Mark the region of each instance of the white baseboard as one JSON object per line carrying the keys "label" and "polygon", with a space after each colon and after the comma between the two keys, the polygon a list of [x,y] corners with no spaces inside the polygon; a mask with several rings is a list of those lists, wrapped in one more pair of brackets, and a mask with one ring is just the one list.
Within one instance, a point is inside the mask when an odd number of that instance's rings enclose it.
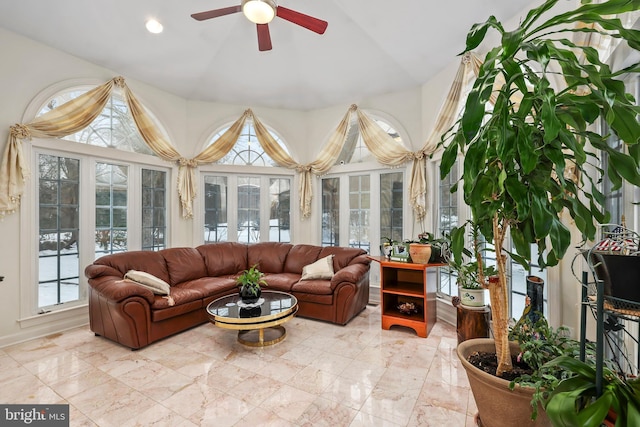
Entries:
{"label": "white baseboard", "polygon": [[449,324],[453,326],[457,326],[457,311],[455,307],[451,303],[452,300],[438,297],[437,296],[436,301],[437,317],[438,321],[442,321]]}

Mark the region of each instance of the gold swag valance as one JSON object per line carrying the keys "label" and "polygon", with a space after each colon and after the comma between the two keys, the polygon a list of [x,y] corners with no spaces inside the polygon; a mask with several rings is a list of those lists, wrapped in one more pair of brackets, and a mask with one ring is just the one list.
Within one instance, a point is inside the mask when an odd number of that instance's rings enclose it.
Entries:
{"label": "gold swag valance", "polygon": [[187,159],[180,155],[172,144],[164,138],[151,117],[130,90],[122,77],[116,77],[76,98],[65,103],[25,124],[16,124],[10,127],[8,139],[0,166],[0,217],[17,210],[30,172],[22,154],[22,142],[33,138],[61,138],[79,131],[88,126],[103,110],[114,89],[122,90],[131,115],[144,141],[157,156],[164,160],[176,163],[178,167],[177,187],[184,219],[193,217],[193,201],[197,195],[195,170],[200,165],[216,162],[229,152],[236,142],[248,117],[253,121],[259,143],[278,166],[296,170],[299,176],[300,207],[303,219],[309,217],[311,212],[313,174],[318,175],[326,174],[336,162],[344,146],[353,113],[357,114],[357,123],[364,142],[369,150],[380,163],[391,167],[400,165],[408,161],[413,161],[409,185],[410,200],[416,217],[422,220],[426,211],[426,157],[433,152],[442,133],[451,126],[459,109],[461,96],[469,78],[478,66],[464,56],[452,86],[436,121],[436,125],[423,147],[416,152],[411,152],[392,138],[362,111],[355,104],[350,107],[315,160],[308,164],[299,164],[279,145],[250,109],[246,110],[226,132],[193,159]]}

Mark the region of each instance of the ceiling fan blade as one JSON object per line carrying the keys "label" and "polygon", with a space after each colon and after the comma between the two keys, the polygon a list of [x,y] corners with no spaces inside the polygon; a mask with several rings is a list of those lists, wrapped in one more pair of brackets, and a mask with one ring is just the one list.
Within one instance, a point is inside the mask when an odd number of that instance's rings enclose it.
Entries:
{"label": "ceiling fan blade", "polygon": [[327,22],[293,10],[278,6],[277,8],[276,15],[281,18],[298,25],[308,29],[319,34],[323,34],[328,26]]}
{"label": "ceiling fan blade", "polygon": [[199,21],[201,21],[230,14],[236,13],[241,11],[241,6],[232,6],[229,7],[218,9],[197,13],[192,14],[191,17]]}
{"label": "ceiling fan blade", "polygon": [[268,24],[256,24],[257,28],[258,43],[259,47],[259,51],[267,51],[272,49],[272,46]]}

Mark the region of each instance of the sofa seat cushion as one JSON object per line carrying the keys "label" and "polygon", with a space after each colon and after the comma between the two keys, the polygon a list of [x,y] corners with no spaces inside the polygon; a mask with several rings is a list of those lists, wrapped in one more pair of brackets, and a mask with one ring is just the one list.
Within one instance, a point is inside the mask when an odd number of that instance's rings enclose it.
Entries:
{"label": "sofa seat cushion", "polygon": [[156,295],[153,303],[151,307],[152,311],[160,309],[164,309],[173,306],[177,306],[189,303],[195,301],[199,301],[200,305],[202,304],[203,293],[196,289],[185,289],[173,286],[168,297],[166,296]]}
{"label": "sofa seat cushion", "polygon": [[333,294],[325,295],[315,294],[303,292],[298,292],[293,289],[292,293],[297,299],[300,302],[307,302],[316,304],[331,305],[333,304]]}
{"label": "sofa seat cushion", "polygon": [[167,306],[166,308],[156,309],[151,310],[151,320],[154,322],[162,321],[168,319],[187,313],[197,310],[202,310],[202,299],[197,299],[197,300],[189,302],[173,305],[175,306]]}
{"label": "sofa seat cushion", "polygon": [[294,292],[300,292],[321,295],[332,295],[333,291],[329,280],[319,280],[301,280],[293,285],[292,290]]}
{"label": "sofa seat cushion", "polygon": [[198,279],[187,281],[174,286],[174,288],[189,289],[200,292],[203,298],[222,293],[230,293],[237,288],[235,280],[231,278],[221,277],[203,277]]}
{"label": "sofa seat cushion", "polygon": [[278,274],[266,274],[264,278],[268,285],[264,290],[272,290],[276,291],[291,292],[292,286],[300,280],[300,275],[293,273],[280,273]]}

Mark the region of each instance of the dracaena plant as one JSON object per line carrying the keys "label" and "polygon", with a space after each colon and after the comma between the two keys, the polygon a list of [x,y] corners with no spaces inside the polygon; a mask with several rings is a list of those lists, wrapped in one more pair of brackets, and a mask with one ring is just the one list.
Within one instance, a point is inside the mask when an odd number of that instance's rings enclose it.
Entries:
{"label": "dracaena plant", "polygon": [[[532,243],[538,246],[538,264],[543,267],[556,265],[570,246],[571,232],[559,214],[565,211],[584,239],[593,240],[597,223],[609,219],[604,207],[604,197],[597,186],[605,166],[599,164],[599,150],[608,153],[608,178],[619,188],[624,180],[640,186],[638,167],[640,158],[638,109],[632,96],[627,93],[620,76],[639,71],[638,61],[622,70],[613,70],[599,59],[598,52],[594,48],[577,45],[569,39],[573,33],[606,33],[637,51],[640,44],[639,31],[624,28],[615,16],[640,9],[640,0],[611,0],[596,4],[584,2],[573,10],[554,15],[550,12],[559,0],[549,0],[530,11],[515,30],[507,31],[495,17],[473,26],[468,35],[465,52],[476,49],[491,29],[501,35],[501,43],[487,53],[457,124],[444,135],[441,143],[444,148],[440,171],[442,179],[449,174],[459,155],[463,155],[463,174],[460,180],[465,201],[471,208],[472,218],[488,241],[492,241],[495,247],[499,280],[489,286],[500,375],[512,368],[508,342],[508,306],[506,256],[528,268]],[[606,142],[607,136],[597,131],[600,118],[625,142],[626,153],[613,150]],[[504,245],[508,235],[514,248],[508,253]]]}

